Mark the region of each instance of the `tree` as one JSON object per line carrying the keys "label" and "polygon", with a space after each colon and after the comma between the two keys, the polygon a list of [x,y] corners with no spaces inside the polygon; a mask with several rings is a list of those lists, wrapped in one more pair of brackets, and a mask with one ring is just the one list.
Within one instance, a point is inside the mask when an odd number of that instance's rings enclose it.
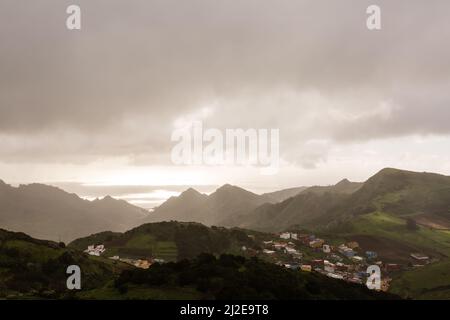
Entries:
{"label": "tree", "polygon": [[419,229],[419,228],[415,220],[411,218],[408,218],[406,221],[406,225],[407,229],[411,231],[415,231]]}

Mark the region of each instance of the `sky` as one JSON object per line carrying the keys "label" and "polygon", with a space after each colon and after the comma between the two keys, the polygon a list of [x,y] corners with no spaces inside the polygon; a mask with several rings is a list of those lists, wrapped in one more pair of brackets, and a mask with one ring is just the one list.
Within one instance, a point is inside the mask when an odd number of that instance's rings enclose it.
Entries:
{"label": "sky", "polygon": [[[344,177],[354,181],[363,181],[385,167],[450,174],[450,20],[450,4],[447,0],[419,1],[344,0],[340,1],[206,0],[175,1],[171,0],[96,0],[48,1],[2,0],[0,6],[0,179],[12,184],[38,182],[55,184],[86,197],[93,197],[108,193],[138,202],[156,203],[192,185],[208,193],[224,183],[236,184],[256,192],[265,192],[287,187],[336,183]],[[263,175],[259,168],[238,166],[176,165],[171,161],[171,134],[179,124],[201,120],[205,127],[223,130],[237,128],[279,128],[281,165],[277,174]],[[67,30],[65,23],[67,18],[66,7],[75,3],[81,7],[81,30]],[[366,8],[373,3],[381,7],[381,30],[368,30]]]}

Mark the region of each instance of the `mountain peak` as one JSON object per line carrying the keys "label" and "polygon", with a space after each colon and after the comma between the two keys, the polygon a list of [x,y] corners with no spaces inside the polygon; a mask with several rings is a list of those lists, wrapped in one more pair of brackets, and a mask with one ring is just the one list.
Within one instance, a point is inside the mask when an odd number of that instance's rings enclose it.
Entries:
{"label": "mountain peak", "polygon": [[202,194],[193,188],[191,187],[183,191],[179,196],[179,198],[186,199],[186,198],[201,197],[204,195]]}
{"label": "mountain peak", "polygon": [[216,192],[220,192],[227,191],[225,192],[236,191],[243,191],[250,192],[246,190],[237,186],[236,186],[229,184],[224,184],[216,190]]}
{"label": "mountain peak", "polygon": [[343,179],[336,184],[335,186],[339,186],[351,184],[351,182],[346,178]]}

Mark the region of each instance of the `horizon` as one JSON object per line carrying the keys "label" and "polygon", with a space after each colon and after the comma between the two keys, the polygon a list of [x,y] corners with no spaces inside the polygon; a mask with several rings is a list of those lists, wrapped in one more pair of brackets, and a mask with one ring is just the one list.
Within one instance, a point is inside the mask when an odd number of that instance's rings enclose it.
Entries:
{"label": "horizon", "polygon": [[225,183],[218,185],[115,185],[93,184],[86,184],[75,182],[29,182],[11,183],[0,178],[5,184],[15,187],[22,185],[41,184],[56,187],[68,193],[73,193],[84,200],[93,201],[104,198],[109,196],[118,200],[123,200],[133,205],[150,211],[163,203],[173,196],[177,197],[185,191],[191,188],[202,194],[209,195],[226,185],[235,186],[259,195],[294,188],[321,186],[332,186],[344,180],[352,182],[362,183],[366,182],[369,178],[385,169],[392,169],[396,170],[420,173],[431,173],[441,175],[450,176],[449,174],[437,172],[408,170],[400,168],[385,167],[380,169],[373,174],[362,180],[356,180],[344,177],[332,183],[320,184],[315,183],[309,184],[303,184],[281,187],[276,187],[258,186],[254,187],[235,184]]}

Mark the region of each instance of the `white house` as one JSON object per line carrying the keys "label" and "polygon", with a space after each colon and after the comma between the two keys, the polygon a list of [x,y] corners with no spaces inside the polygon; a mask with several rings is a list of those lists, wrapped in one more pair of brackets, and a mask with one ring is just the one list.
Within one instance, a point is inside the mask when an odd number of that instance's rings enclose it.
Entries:
{"label": "white house", "polygon": [[87,249],[84,252],[94,256],[99,256],[103,253],[104,253],[106,249],[105,249],[104,245],[99,245],[97,246],[93,245],[89,245]]}
{"label": "white house", "polygon": [[288,232],[283,232],[285,233],[281,233],[280,236],[281,239],[290,239],[290,233]]}

